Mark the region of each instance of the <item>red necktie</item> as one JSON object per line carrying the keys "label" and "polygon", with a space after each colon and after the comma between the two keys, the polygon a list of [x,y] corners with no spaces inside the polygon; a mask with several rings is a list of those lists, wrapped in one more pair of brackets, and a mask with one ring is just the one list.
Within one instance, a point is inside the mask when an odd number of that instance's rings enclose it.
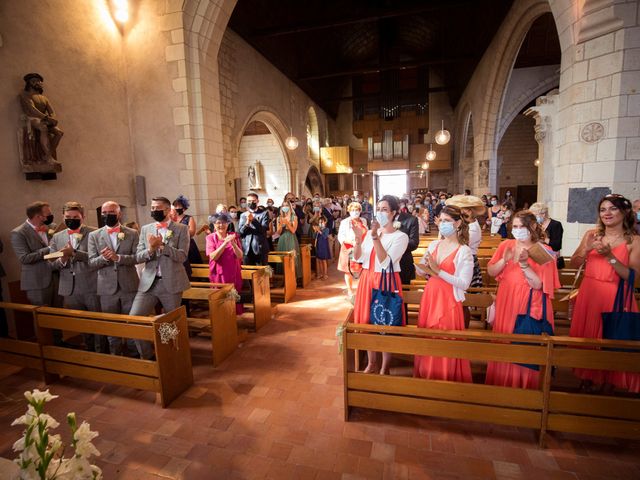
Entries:
{"label": "red necktie", "polygon": [[36,231],[42,233],[46,233],[48,231],[48,227],[45,225],[43,225],[36,228]]}
{"label": "red necktie", "polygon": [[156,229],[162,229],[162,228],[166,229],[168,227],[168,223],[164,222],[160,222],[162,223],[156,223]]}
{"label": "red necktie", "polygon": [[108,234],[116,233],[120,233],[120,227],[118,224],[118,226],[111,228],[107,228],[107,230]]}
{"label": "red necktie", "polygon": [[73,230],[69,229],[68,228],[68,233],[69,235],[76,234],[80,232],[80,229]]}

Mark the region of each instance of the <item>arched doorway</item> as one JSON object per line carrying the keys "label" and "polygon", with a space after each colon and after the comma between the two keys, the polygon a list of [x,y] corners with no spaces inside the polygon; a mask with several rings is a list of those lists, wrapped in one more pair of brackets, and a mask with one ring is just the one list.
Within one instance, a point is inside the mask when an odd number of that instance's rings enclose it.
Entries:
{"label": "arched doorway", "polygon": [[248,122],[244,129],[238,145],[238,150],[235,182],[236,198],[243,196],[250,192],[258,193],[262,203],[266,202],[266,198],[271,198],[279,205],[287,192],[291,190],[290,170],[287,158],[280,138],[274,133],[275,129],[263,120],[255,118]]}
{"label": "arched doorway", "polygon": [[308,110],[306,132],[307,130],[307,143],[308,157],[315,166],[319,165],[320,152],[319,131],[318,121],[315,109],[311,106]]}
{"label": "arched doorway", "polygon": [[316,193],[318,193],[322,196],[326,195],[325,194],[325,190],[322,178],[322,176],[319,171],[315,166],[311,166],[308,171],[305,179],[303,195],[312,196]]}

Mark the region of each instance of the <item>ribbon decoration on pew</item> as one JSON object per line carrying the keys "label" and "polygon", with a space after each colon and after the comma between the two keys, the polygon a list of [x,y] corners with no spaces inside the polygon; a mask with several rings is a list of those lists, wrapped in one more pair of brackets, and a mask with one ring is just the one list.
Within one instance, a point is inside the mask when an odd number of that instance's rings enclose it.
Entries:
{"label": "ribbon decoration on pew", "polygon": [[167,344],[172,341],[176,350],[180,349],[178,343],[176,340],[179,334],[179,330],[175,322],[165,322],[158,327],[158,331],[160,338],[162,344]]}
{"label": "ribbon decoration on pew", "polygon": [[336,328],[336,335],[338,342],[338,354],[342,354],[343,350],[344,334],[346,328],[346,324],[344,323],[340,323]]}
{"label": "ribbon decoration on pew", "polygon": [[268,265],[266,266],[265,267],[265,271],[267,275],[271,278],[273,277],[274,272],[272,267]]}
{"label": "ribbon decoration on pew", "polygon": [[236,303],[240,301],[241,299],[241,297],[235,287],[232,287],[228,293],[227,294],[227,298],[234,301]]}

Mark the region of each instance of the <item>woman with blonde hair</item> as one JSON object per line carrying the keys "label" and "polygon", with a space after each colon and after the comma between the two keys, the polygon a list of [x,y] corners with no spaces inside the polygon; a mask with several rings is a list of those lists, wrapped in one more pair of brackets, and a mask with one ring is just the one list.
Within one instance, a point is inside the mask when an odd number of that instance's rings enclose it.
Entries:
{"label": "woman with blonde hair", "polygon": [[340,245],[340,250],[337,269],[344,273],[344,279],[347,289],[347,297],[353,297],[353,278],[349,269],[350,255],[353,251],[355,243],[355,236],[354,225],[361,229],[366,233],[367,229],[367,220],[361,217],[362,205],[357,202],[351,202],[347,207],[347,212],[348,216],[340,222],[337,238]]}
{"label": "woman with blonde hair", "polygon": [[[419,266],[429,277],[421,299],[418,322],[418,327],[441,330],[465,330],[465,323],[462,303],[465,297],[465,291],[469,286],[473,276],[473,256],[468,246],[469,236],[468,226],[459,207],[451,205],[446,205],[440,210],[439,227],[441,239],[431,242]],[[414,361],[414,376],[430,379],[465,382],[472,382],[470,360],[442,357],[416,355]]]}
{"label": "woman with blonde hair", "polygon": [[470,195],[457,195],[450,198],[446,201],[446,205],[451,205],[456,206],[461,209],[461,212],[467,223],[469,231],[469,238],[468,245],[472,252],[474,264],[473,276],[470,287],[482,287],[482,274],[478,258],[478,249],[481,242],[482,230],[479,222],[476,217],[487,211],[484,203],[480,198]]}

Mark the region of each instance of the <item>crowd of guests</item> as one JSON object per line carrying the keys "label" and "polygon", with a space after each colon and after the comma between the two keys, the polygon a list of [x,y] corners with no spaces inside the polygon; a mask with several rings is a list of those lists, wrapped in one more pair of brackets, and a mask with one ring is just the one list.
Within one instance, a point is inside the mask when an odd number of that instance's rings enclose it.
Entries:
{"label": "crowd of guests", "polygon": [[[238,206],[219,204],[206,225],[198,228],[194,218],[186,213],[190,205],[182,194],[172,202],[163,196],[151,199],[150,222],[140,228],[135,222],[123,226],[120,205],[111,200],[101,206],[101,228],[86,226],[84,206],[76,202],[67,202],[62,209],[62,223],[56,226],[50,204],[36,201],[26,208],[27,220],[11,232],[12,247],[21,265],[21,287],[31,304],[56,306],[59,297],[67,308],[133,315],[149,315],[159,305],[167,312],[180,306],[183,291],[189,288],[191,265],[204,263],[194,238],[204,233],[211,282],[234,284],[238,291],[242,288],[241,265],[267,265],[270,251],[295,251],[296,276],[301,277],[300,243],[313,243],[317,264],[317,279],[326,281],[330,262],[335,261],[344,278],[347,296],[354,302],[354,322],[369,323],[371,295],[383,275],[392,275],[397,285],[410,283],[417,273],[428,278],[420,304],[418,327],[459,331],[466,327],[462,303],[469,288],[482,286],[482,276],[477,255],[483,232],[504,237],[488,264],[487,272],[498,281],[493,331],[513,334],[516,317],[526,312],[529,301],[531,316],[540,319],[545,309],[548,321],[553,325],[552,297],[559,286],[558,269],[563,268],[561,223],[551,218],[547,206],[539,202],[515,212],[510,191],[502,202],[494,195],[473,196],[468,192],[456,196],[444,192],[384,197],[374,207],[362,195],[322,198],[319,194],[306,198],[287,193],[279,206],[270,198],[263,204],[256,192],[239,199]],[[628,280],[632,269],[640,272],[640,203],[612,193],[598,202],[598,227],[586,233],[570,262],[572,268],[584,267],[584,278],[575,303],[570,333],[571,337],[602,338],[601,312],[611,311],[620,279]],[[415,357],[414,375],[425,378],[471,382],[471,372],[468,360],[427,356]],[[516,364],[489,362],[485,383],[513,387],[538,388],[539,372]],[[84,341],[87,350],[153,359],[153,343],[145,341],[86,335]],[[640,374],[576,370],[586,390],[605,385],[640,392]],[[365,372],[389,373],[390,356],[370,352]],[[438,235],[416,266],[412,253],[419,245],[420,235],[437,229]],[[539,244],[557,259],[540,265],[529,256],[529,250]],[[0,316],[0,335],[7,336],[6,320]],[[55,344],[66,345],[59,331],[54,333]]]}

